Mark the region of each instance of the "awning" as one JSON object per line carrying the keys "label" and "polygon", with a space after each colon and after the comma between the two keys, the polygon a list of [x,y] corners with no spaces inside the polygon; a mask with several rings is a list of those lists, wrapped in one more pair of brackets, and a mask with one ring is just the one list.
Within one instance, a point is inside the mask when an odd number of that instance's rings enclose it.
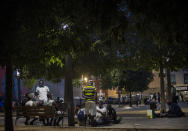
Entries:
{"label": "awning", "polygon": [[186,86],[181,86],[183,87],[180,86],[175,88],[177,89],[175,90],[180,91],[184,91],[188,90],[188,87]]}

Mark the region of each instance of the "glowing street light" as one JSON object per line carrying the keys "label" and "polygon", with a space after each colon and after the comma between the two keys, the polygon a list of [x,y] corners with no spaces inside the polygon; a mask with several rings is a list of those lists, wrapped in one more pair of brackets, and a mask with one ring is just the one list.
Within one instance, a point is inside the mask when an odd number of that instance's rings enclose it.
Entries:
{"label": "glowing street light", "polygon": [[84,79],[86,83],[88,80],[88,78],[86,77]]}

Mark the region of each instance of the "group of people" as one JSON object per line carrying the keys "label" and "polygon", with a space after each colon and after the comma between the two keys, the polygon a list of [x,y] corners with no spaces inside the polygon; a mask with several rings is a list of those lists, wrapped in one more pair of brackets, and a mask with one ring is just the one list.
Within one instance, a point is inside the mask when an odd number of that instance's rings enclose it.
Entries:
{"label": "group of people", "polygon": [[42,80],[39,81],[39,86],[37,87],[35,92],[33,93],[27,93],[23,102],[22,101],[22,105],[29,106],[45,105],[51,105],[56,101],[52,100],[52,96],[49,91],[49,88],[46,86],[44,86],[44,81]]}
{"label": "group of people", "polygon": [[79,125],[86,125],[88,121],[89,123],[87,124],[91,124],[89,125],[93,126],[107,124],[110,122],[112,122],[116,123],[120,122],[120,119],[117,118],[116,112],[109,103],[106,107],[106,105],[104,105],[104,100],[102,97],[98,99],[97,98],[97,94],[96,89],[93,85],[93,83],[91,80],[83,89],[83,94],[82,92],[84,99],[85,97],[85,105],[83,108],[79,105],[76,106],[75,111],[75,118],[77,118],[79,123]]}
{"label": "group of people", "polygon": [[[22,105],[27,106],[43,106],[41,105],[48,106],[55,106],[56,112],[58,114],[64,113],[63,112],[62,110],[61,112],[61,107],[63,102],[62,102],[58,96],[56,100],[54,100],[52,99],[52,95],[51,95],[48,87],[46,86],[44,86],[44,81],[42,80],[39,81],[39,86],[37,87],[35,92],[33,93],[27,93],[24,101],[22,104]],[[60,122],[62,118],[60,117],[56,119],[52,118],[50,118],[46,120],[43,119],[39,121],[42,121],[44,125],[59,125],[59,121]],[[26,125],[31,124],[29,125],[33,125],[33,123],[38,119],[36,118],[35,118],[32,120],[31,121],[29,117],[27,117],[25,123]]]}
{"label": "group of people", "polygon": [[[75,119],[76,117],[80,125],[86,125],[87,121],[92,126],[100,125],[105,124],[112,122],[115,123],[119,123],[120,119],[117,117],[116,112],[112,107],[110,104],[106,105],[104,104],[104,100],[102,97],[98,99],[97,98],[97,94],[96,89],[93,85],[93,82],[88,82],[86,86],[83,88],[83,92],[82,94],[85,99],[84,107],[80,105],[76,105],[75,110]],[[61,102],[58,96],[56,100],[52,100],[52,96],[48,87],[44,85],[44,81],[40,79],[39,84],[39,85],[34,93],[30,93],[26,94],[25,100],[23,101],[22,105],[27,106],[39,106],[44,105],[51,106],[55,106],[56,110],[56,113],[59,114],[64,113],[60,111],[61,107],[62,101]],[[58,125],[61,120],[61,118],[60,118],[56,120],[48,120],[50,119],[44,120],[40,120],[42,121],[44,125]],[[25,123],[26,125],[30,124],[33,125],[33,124],[37,119],[34,118],[33,120],[27,117]]]}
{"label": "group of people", "polygon": [[156,114],[155,111],[157,108],[157,102],[155,98],[156,97],[153,97],[151,102],[150,103],[150,109],[152,110],[152,114],[153,118],[156,117],[181,117],[185,115],[184,112],[182,112],[181,108],[178,104],[178,100],[176,95],[175,95],[173,96],[172,97],[172,101],[167,102],[168,110],[166,113],[160,114]]}

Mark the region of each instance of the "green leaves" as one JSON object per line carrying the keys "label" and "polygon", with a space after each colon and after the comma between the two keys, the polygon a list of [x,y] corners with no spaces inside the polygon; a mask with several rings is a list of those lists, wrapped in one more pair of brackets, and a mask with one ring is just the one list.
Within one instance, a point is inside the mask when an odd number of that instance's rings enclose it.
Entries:
{"label": "green leaves", "polygon": [[119,2],[114,0],[107,1],[95,0],[90,1],[86,0],[77,1],[67,0],[63,1],[59,0],[51,1],[48,0],[44,2],[41,0],[33,1],[28,2],[22,1],[16,1],[12,5],[10,1],[3,2],[1,10],[11,10],[8,15],[2,14],[3,23],[1,32],[2,36],[0,53],[1,65],[6,64],[7,60],[6,59],[7,54],[10,54],[15,68],[19,68],[26,67],[28,76],[43,77],[52,78],[63,77],[63,74],[59,74],[63,72],[65,54],[70,53],[73,55],[74,68],[75,72],[75,77],[84,72],[91,74],[98,75],[104,72],[106,68],[111,69],[116,58],[116,45],[115,40],[120,40],[120,36],[126,26],[126,18],[119,8]]}
{"label": "green leaves", "polygon": [[59,57],[52,56],[48,62],[49,65],[54,64],[56,64],[62,68],[64,65],[65,64],[61,62],[63,61],[58,58]]}

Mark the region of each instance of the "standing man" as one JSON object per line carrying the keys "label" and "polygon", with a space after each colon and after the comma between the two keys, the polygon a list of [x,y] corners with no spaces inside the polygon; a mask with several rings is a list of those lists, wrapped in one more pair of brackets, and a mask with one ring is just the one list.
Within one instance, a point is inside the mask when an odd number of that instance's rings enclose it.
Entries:
{"label": "standing man", "polygon": [[95,103],[97,94],[96,92],[96,88],[93,86],[93,82],[91,81],[89,81],[87,86],[83,88],[83,90],[82,94],[86,101],[85,104],[85,118],[86,116],[85,121],[85,123],[86,125],[87,117],[90,116],[91,124],[93,127],[94,125],[94,118],[96,114],[96,101]]}
{"label": "standing man", "polygon": [[41,80],[39,81],[39,85],[36,89],[36,93],[38,94],[38,98],[43,104],[46,103],[47,103],[48,99],[47,95],[49,92],[49,88],[46,86],[44,86],[44,82],[45,81]]}

